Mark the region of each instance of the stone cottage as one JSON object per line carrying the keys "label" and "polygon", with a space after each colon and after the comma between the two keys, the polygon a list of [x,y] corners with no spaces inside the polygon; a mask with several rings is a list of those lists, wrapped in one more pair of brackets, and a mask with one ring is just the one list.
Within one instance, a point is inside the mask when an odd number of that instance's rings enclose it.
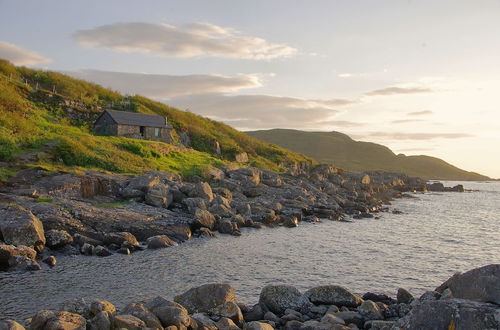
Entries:
{"label": "stone cottage", "polygon": [[108,110],[104,110],[96,120],[94,124],[94,134],[104,135],[121,136],[132,138],[160,141],[168,143],[172,143],[172,132],[173,128],[167,123],[167,118],[162,116],[137,113],[124,111]]}

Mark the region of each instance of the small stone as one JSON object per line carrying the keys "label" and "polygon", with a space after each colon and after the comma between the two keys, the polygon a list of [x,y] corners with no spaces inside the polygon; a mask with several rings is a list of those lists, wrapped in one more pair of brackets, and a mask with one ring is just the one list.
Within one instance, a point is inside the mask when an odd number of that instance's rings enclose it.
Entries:
{"label": "small stone", "polygon": [[57,261],[55,256],[50,256],[48,257],[44,259],[43,258],[43,262],[50,266],[50,267],[54,267],[56,265]]}
{"label": "small stone", "polygon": [[120,254],[129,255],[131,254],[131,252],[128,248],[122,247],[123,248],[119,248],[116,252]]}

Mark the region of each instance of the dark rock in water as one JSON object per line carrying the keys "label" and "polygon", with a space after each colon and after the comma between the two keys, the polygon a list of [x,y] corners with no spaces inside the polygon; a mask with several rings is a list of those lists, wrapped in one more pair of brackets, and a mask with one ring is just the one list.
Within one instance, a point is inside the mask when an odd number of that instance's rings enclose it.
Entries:
{"label": "dark rock in water", "polygon": [[43,262],[50,266],[50,267],[54,267],[55,266],[57,262],[56,257],[52,256],[50,256],[48,257],[44,259],[43,258]]}
{"label": "dark rock in water", "polygon": [[117,253],[126,255],[130,255],[131,253],[131,251],[127,248],[118,248],[120,249],[116,250]]}
{"label": "dark rock in water", "polygon": [[439,182],[434,182],[430,184],[427,184],[427,189],[428,191],[437,192],[443,192],[445,191],[445,187],[443,183]]}
{"label": "dark rock in water", "polygon": [[286,309],[300,310],[310,305],[309,301],[302,295],[298,289],[290,285],[268,285],[263,288],[260,294],[259,303],[267,307],[269,310],[278,315],[283,315]]}
{"label": "dark rock in water", "polygon": [[45,233],[46,240],[46,244],[49,248],[54,249],[62,248],[66,246],[71,245],[73,242],[73,237],[67,232],[63,230],[50,230]]}
{"label": "dark rock in water", "polygon": [[65,329],[80,330],[85,330],[87,324],[86,320],[83,316],[65,311],[56,311],[42,310],[35,315],[32,320],[29,328],[32,329],[57,330]]}
{"label": "dark rock in water", "polygon": [[394,299],[384,294],[377,294],[369,292],[367,293],[365,293],[362,297],[363,300],[370,300],[376,302],[381,302],[387,305],[389,305],[397,303],[398,302]]}
{"label": "dark rock in water", "polygon": [[14,256],[10,258],[9,257],[8,263],[11,270],[22,271],[34,271],[41,270],[41,266],[35,261],[25,256]]}
{"label": "dark rock in water", "polygon": [[25,328],[20,324],[12,320],[0,320],[0,330],[24,330]]}
{"label": "dark rock in water", "polygon": [[283,219],[283,226],[290,228],[298,227],[298,221],[297,217],[291,216],[284,216]]}
{"label": "dark rock in water", "polygon": [[0,231],[5,243],[15,245],[23,245],[33,247],[36,251],[41,251],[46,242],[44,230],[42,222],[30,211],[18,205],[4,205],[0,204],[0,225]]}
{"label": "dark rock in water", "polygon": [[454,329],[458,330],[487,329],[500,329],[499,309],[497,305],[472,301],[456,299],[445,299],[447,300],[425,301],[414,306],[407,316],[399,320],[396,324],[397,328],[412,329]]}
{"label": "dark rock in water", "polygon": [[154,236],[147,239],[147,244],[149,249],[153,249],[164,248],[173,246],[177,246],[178,244],[172,240],[166,235],[157,235],[159,236]]}
{"label": "dark rock in water", "polygon": [[327,304],[331,305],[351,307],[355,307],[359,306],[362,302],[361,298],[353,294],[343,287],[334,285],[326,285],[324,286],[316,287],[309,290],[305,292],[305,296],[308,297],[311,302],[315,304]]}
{"label": "dark rock in water", "polygon": [[103,257],[111,256],[112,254],[106,247],[102,246],[96,246],[93,252],[96,256]]}
{"label": "dark rock in water", "polygon": [[397,292],[397,301],[398,303],[402,303],[409,304],[412,300],[413,302],[414,298],[412,294],[405,289],[403,288],[399,288]]}
{"label": "dark rock in water", "polygon": [[34,260],[37,254],[35,250],[29,247],[21,245],[19,246],[0,244],[0,266],[8,266],[9,262],[8,262],[11,257],[20,256],[24,256],[30,259]]}
{"label": "dark rock in water", "polygon": [[81,253],[85,255],[89,255],[89,256],[94,254],[94,250],[95,248],[94,246],[87,243],[85,243],[81,246],[80,251]]}
{"label": "dark rock in water", "polygon": [[392,212],[392,214],[403,214],[403,212],[399,210],[395,209],[393,209]]}
{"label": "dark rock in water", "polygon": [[207,312],[214,308],[227,302],[236,302],[234,289],[229,284],[223,284],[215,283],[213,284],[207,284],[197,287],[192,288],[184,293],[175,297],[174,301],[180,304],[188,309],[189,313]]}
{"label": "dark rock in water", "polygon": [[466,299],[484,302],[490,302],[500,304],[500,264],[493,264],[473,269],[461,274],[456,274],[443,283],[443,284],[435,290],[438,292],[443,293],[445,289],[449,288],[454,298]]}

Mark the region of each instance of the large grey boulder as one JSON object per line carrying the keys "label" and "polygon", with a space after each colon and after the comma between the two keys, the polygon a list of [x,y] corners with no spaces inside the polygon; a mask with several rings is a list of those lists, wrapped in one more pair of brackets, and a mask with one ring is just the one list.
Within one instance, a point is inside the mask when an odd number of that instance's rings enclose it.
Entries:
{"label": "large grey boulder", "polygon": [[483,302],[490,302],[500,304],[500,264],[491,264],[480,268],[476,268],[461,274],[456,274],[443,283],[443,284],[435,290],[441,294],[445,289],[450,288],[453,298],[459,298],[473,300]]}
{"label": "large grey boulder", "polygon": [[178,327],[187,327],[191,322],[186,308],[175,302],[170,301],[163,297],[159,296],[146,302],[147,303],[143,306],[154,314],[160,321],[163,326],[166,327],[174,325]]}
{"label": "large grey boulder", "polygon": [[86,330],[86,320],[83,316],[73,313],[65,311],[58,311],[42,310],[35,315],[32,320],[29,327],[30,330]]}
{"label": "large grey boulder", "polygon": [[46,242],[44,230],[42,222],[28,210],[17,205],[9,205],[0,208],[0,230],[5,243],[16,245],[23,245],[33,247],[38,250],[42,249]]}
{"label": "large grey boulder", "polygon": [[54,249],[62,248],[66,246],[71,245],[73,242],[73,237],[67,232],[63,230],[49,230],[45,232],[46,244],[49,248]]}
{"label": "large grey boulder", "polygon": [[175,297],[173,300],[188,309],[189,313],[199,313],[208,312],[212,309],[227,302],[231,302],[236,303],[235,292],[233,288],[228,284],[213,283],[211,284],[207,284],[197,287],[192,288],[182,294]]}
{"label": "large grey boulder", "polygon": [[213,192],[209,184],[205,182],[199,182],[201,183],[196,183],[193,188],[189,193],[190,198],[191,197],[196,197],[201,198],[209,202],[209,203],[213,201],[214,197]]}
{"label": "large grey boulder", "polygon": [[123,313],[134,316],[140,319],[145,322],[146,326],[150,328],[161,328],[162,326],[161,322],[155,314],[145,307],[144,303],[131,303],[124,308]]}
{"label": "large grey boulder", "polygon": [[362,303],[362,299],[358,296],[353,294],[343,287],[335,285],[326,285],[313,288],[305,292],[305,296],[314,304],[325,304],[341,306],[352,307],[357,307]]}
{"label": "large grey boulder", "polygon": [[236,325],[240,327],[243,325],[244,321],[243,315],[241,310],[238,305],[234,302],[229,301],[222,304],[210,310],[208,314],[213,315],[220,317],[231,319]]}
{"label": "large grey boulder", "polygon": [[149,187],[145,196],[145,202],[151,206],[167,208],[171,204],[173,200],[173,196],[168,186],[162,183],[159,183],[150,187]]}
{"label": "large grey boulder", "polygon": [[179,245],[168,236],[166,235],[156,235],[158,236],[154,236],[147,239],[147,245],[149,249],[156,249],[170,247]]}
{"label": "large grey boulder", "polygon": [[263,288],[260,294],[259,303],[265,305],[269,310],[278,315],[283,315],[286,309],[300,310],[310,304],[304,296],[302,295],[298,289],[290,285],[268,285]]}
{"label": "large grey boulder", "polygon": [[366,300],[357,308],[359,313],[367,320],[382,320],[384,319],[383,314],[379,306],[374,302],[370,300]]}
{"label": "large grey boulder", "polygon": [[467,300],[455,299],[445,299],[447,300],[425,301],[415,305],[408,314],[397,322],[396,327],[406,329],[444,329],[467,330],[500,329],[500,309],[498,305],[491,304]]}
{"label": "large grey boulder", "polygon": [[204,227],[209,229],[212,230],[216,222],[214,215],[212,215],[209,211],[201,209],[197,209],[195,212],[195,218],[193,224],[196,227]]}

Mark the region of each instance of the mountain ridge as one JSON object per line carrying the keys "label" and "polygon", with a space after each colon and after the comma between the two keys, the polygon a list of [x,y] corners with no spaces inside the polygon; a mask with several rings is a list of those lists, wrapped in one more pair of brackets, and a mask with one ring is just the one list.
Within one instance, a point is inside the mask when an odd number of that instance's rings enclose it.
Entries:
{"label": "mountain ridge", "polygon": [[474,172],[466,171],[450,164],[439,158],[425,155],[409,156],[402,154],[395,154],[389,147],[371,142],[357,141],[343,133],[334,131],[330,132],[310,132],[288,129],[273,129],[269,130],[247,131],[246,134],[277,145],[303,154],[323,163],[328,163],[346,170],[356,172],[371,170],[379,170],[393,172],[400,172],[412,176],[418,176],[426,179],[449,180],[478,181],[492,180],[488,177]]}

